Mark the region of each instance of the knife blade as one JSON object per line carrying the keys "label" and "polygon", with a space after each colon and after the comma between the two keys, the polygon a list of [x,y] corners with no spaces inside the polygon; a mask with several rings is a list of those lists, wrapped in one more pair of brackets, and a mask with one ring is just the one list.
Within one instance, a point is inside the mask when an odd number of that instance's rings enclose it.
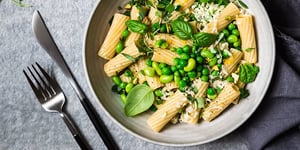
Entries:
{"label": "knife blade", "polygon": [[108,149],[119,149],[112,136],[109,132],[102,119],[100,118],[95,109],[79,85],[77,81],[71,71],[62,55],[53,38],[47,27],[43,18],[38,10],[36,10],[33,15],[32,22],[32,26],[33,32],[38,42],[41,46],[50,56],[56,63],[61,69],[64,74],[67,78],[72,87],[75,91],[81,103],[88,115],[91,121],[96,129],[102,140]]}

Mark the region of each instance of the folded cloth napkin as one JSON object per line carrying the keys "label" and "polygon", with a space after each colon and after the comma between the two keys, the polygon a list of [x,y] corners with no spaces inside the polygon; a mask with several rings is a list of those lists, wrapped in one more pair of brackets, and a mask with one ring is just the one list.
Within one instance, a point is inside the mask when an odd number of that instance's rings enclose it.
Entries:
{"label": "folded cloth napkin", "polygon": [[237,134],[243,139],[250,150],[270,149],[287,150],[300,150],[300,72],[300,0],[262,0],[263,3],[270,17],[273,27],[276,41],[276,58],[274,74],[268,91],[261,104],[252,116],[237,130]]}

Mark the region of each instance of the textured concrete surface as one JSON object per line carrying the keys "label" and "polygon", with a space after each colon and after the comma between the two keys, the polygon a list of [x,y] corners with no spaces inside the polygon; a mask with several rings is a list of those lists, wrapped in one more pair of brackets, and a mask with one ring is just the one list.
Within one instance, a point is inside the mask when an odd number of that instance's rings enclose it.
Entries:
{"label": "textured concrete surface", "polygon": [[54,149],[73,150],[79,148],[67,128],[58,114],[53,113],[49,113],[43,110],[30,88],[22,72],[23,68],[37,61],[55,76],[60,83],[68,99],[68,102],[65,108],[79,127],[93,149],[105,149],[104,145],[93,127],[70,85],[57,66],[37,43],[33,35],[31,28],[31,18],[34,10],[40,10],[57,44],[75,76],[105,122],[120,148],[125,150],[136,149],[147,149],[151,150],[158,149],[166,150],[175,149],[185,149],[198,150],[196,149],[212,150],[219,149],[242,150],[247,148],[235,134],[231,134],[214,142],[202,145],[190,147],[182,147],[178,148],[161,146],[146,142],[126,132],[108,118],[104,112],[98,105],[96,99],[89,90],[87,82],[85,78],[82,56],[82,46],[86,25],[89,19],[90,14],[98,2],[98,0],[56,0],[42,1],[24,0],[24,3],[32,5],[28,8],[21,8],[15,5],[9,0],[0,0],[0,66],[1,70],[0,75],[0,133],[0,150],[17,149],[43,150]]}

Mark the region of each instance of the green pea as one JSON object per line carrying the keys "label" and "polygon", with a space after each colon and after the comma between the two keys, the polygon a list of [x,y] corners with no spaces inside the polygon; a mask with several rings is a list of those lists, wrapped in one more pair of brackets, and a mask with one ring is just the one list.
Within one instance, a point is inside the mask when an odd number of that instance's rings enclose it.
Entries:
{"label": "green pea", "polygon": [[147,58],[145,62],[147,66],[151,67],[152,65],[152,60],[149,58]]}
{"label": "green pea", "polygon": [[114,76],[113,75],[112,80],[114,83],[114,84],[119,85],[123,82],[122,81],[120,77],[118,76]]}
{"label": "green pea", "polygon": [[185,72],[183,69],[179,69],[179,72],[181,76],[184,76]]}
{"label": "green pea", "polygon": [[229,76],[225,79],[229,82],[234,82],[234,81],[233,77]]}
{"label": "green pea", "polygon": [[180,58],[186,60],[187,60],[189,59],[189,55],[186,53],[182,53],[181,55],[180,53]]}
{"label": "green pea", "polygon": [[192,72],[188,72],[188,77],[192,79],[196,77],[197,75],[195,71],[190,71]]}
{"label": "green pea", "polygon": [[174,64],[176,67],[179,63],[180,59],[176,57],[177,58],[174,58],[173,62],[174,60]]}
{"label": "green pea", "polygon": [[198,72],[201,72],[203,68],[203,66],[202,65],[198,65],[196,68],[197,73]]}
{"label": "green pea", "polygon": [[177,71],[177,70],[176,66],[171,66],[171,71],[173,72]]}
{"label": "green pea", "polygon": [[239,39],[238,41],[234,42],[233,45],[235,48],[239,47],[241,42]]}
{"label": "green pea", "polygon": [[238,29],[234,29],[230,32],[234,35],[239,36],[240,34]]}
{"label": "green pea", "polygon": [[172,47],[169,49],[173,52],[176,52],[176,48]]}
{"label": "green pea", "polygon": [[160,47],[164,49],[168,48],[168,46],[169,46],[167,42],[163,42]]}
{"label": "green pea", "polygon": [[186,76],[182,78],[183,81],[188,82],[189,81],[189,77]]}
{"label": "green pea", "polygon": [[229,32],[227,29],[223,29],[222,32],[223,34],[224,32],[224,36],[227,37],[231,34]]}
{"label": "green pea", "polygon": [[170,68],[169,67],[165,67],[161,69],[162,71],[162,75],[170,75],[172,72]]}
{"label": "green pea", "polygon": [[185,67],[188,63],[186,60],[182,59],[181,58],[179,62],[180,68],[181,68]]}
{"label": "green pea", "polygon": [[154,91],[155,96],[159,97],[163,96],[163,94],[161,90],[159,89],[158,89]]}
{"label": "green pea", "polygon": [[228,26],[228,29],[231,30],[236,29],[236,26],[232,23],[231,22]]}
{"label": "green pea", "polygon": [[126,28],[122,33],[122,37],[126,39],[128,37],[129,33],[129,32]]}
{"label": "green pea", "polygon": [[196,59],[197,63],[202,64],[203,62],[203,57],[199,56],[197,56]]}
{"label": "green pea", "polygon": [[226,51],[222,51],[222,56],[223,58],[227,58],[230,57],[229,53]]}
{"label": "green pea", "polygon": [[168,83],[172,81],[173,79],[173,75],[161,75],[160,78],[160,82],[163,83]]}
{"label": "green pea", "polygon": [[154,45],[155,48],[159,48],[163,42],[163,40],[157,40]]}
{"label": "green pea", "polygon": [[188,72],[193,70],[196,66],[196,62],[194,58],[190,58],[188,61],[187,65],[184,67],[184,71]]}
{"label": "green pea", "polygon": [[125,90],[128,94],[130,92],[134,85],[133,83],[128,83],[125,88]]}
{"label": "green pea", "polygon": [[162,33],[166,33],[167,31],[167,29],[166,24],[162,24],[160,28],[160,32]]}
{"label": "green pea", "polygon": [[190,46],[189,45],[185,45],[183,48],[183,52],[188,53],[190,52]]}
{"label": "green pea", "polygon": [[214,54],[208,49],[203,49],[200,54],[202,57],[209,58],[213,58],[214,56]]}
{"label": "green pea", "polygon": [[159,64],[156,62],[152,62],[152,67],[158,75],[162,75],[162,72],[160,68],[159,69]]}
{"label": "green pea", "polygon": [[179,86],[179,83],[181,79],[180,76],[178,76],[174,75],[174,80],[175,84]]}
{"label": "green pea", "polygon": [[154,77],[155,73],[155,69],[151,67],[148,67],[148,66],[143,69],[145,75],[150,77]]}
{"label": "green pea", "polygon": [[191,55],[190,53],[190,56],[191,58],[195,58],[196,56],[196,55],[192,53]]}
{"label": "green pea", "polygon": [[164,63],[160,63],[159,66],[160,70],[161,69],[165,67],[166,67],[168,66]]}
{"label": "green pea", "polygon": [[181,80],[179,82],[179,87],[183,87],[182,88],[186,87],[187,83],[185,82],[187,81]]}
{"label": "green pea", "polygon": [[124,46],[123,42],[119,42],[116,47],[116,53],[121,53],[124,47]]}
{"label": "green pea", "polygon": [[123,104],[125,104],[127,102],[127,98],[126,94],[122,93],[124,94],[120,94],[120,97]]}
{"label": "green pea", "polygon": [[211,59],[208,64],[211,68],[212,67],[217,64],[217,58],[215,57]]}
{"label": "green pea", "polygon": [[208,76],[206,75],[202,75],[201,78],[202,81],[207,82],[208,80]]}
{"label": "green pea", "polygon": [[125,76],[129,77],[133,76],[132,72],[128,69],[126,69],[124,73]]}
{"label": "green pea", "polygon": [[183,48],[179,47],[176,49],[177,54],[178,53],[179,54],[183,53]]}
{"label": "green pea", "polygon": [[215,95],[216,93],[214,89],[212,88],[208,88],[207,90],[207,94],[210,95]]}
{"label": "green pea", "polygon": [[122,82],[119,86],[121,89],[125,89],[125,88],[127,84],[126,82]]}
{"label": "green pea", "polygon": [[209,73],[209,69],[207,68],[203,68],[202,71],[202,75],[208,75]]}
{"label": "green pea", "polygon": [[235,35],[229,35],[227,39],[228,43],[233,43],[238,41],[238,37]]}
{"label": "green pea", "polygon": [[212,76],[217,77],[219,74],[219,72],[215,70],[213,71],[212,72]]}

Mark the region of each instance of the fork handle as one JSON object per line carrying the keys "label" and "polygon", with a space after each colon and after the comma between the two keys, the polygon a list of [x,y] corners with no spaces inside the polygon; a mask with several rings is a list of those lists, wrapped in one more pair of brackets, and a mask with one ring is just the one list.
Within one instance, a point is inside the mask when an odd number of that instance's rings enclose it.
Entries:
{"label": "fork handle", "polygon": [[69,129],[75,139],[77,143],[80,147],[83,150],[87,150],[91,149],[87,144],[86,142],[74,124],[70,119],[66,113],[62,112],[60,112],[60,115]]}

